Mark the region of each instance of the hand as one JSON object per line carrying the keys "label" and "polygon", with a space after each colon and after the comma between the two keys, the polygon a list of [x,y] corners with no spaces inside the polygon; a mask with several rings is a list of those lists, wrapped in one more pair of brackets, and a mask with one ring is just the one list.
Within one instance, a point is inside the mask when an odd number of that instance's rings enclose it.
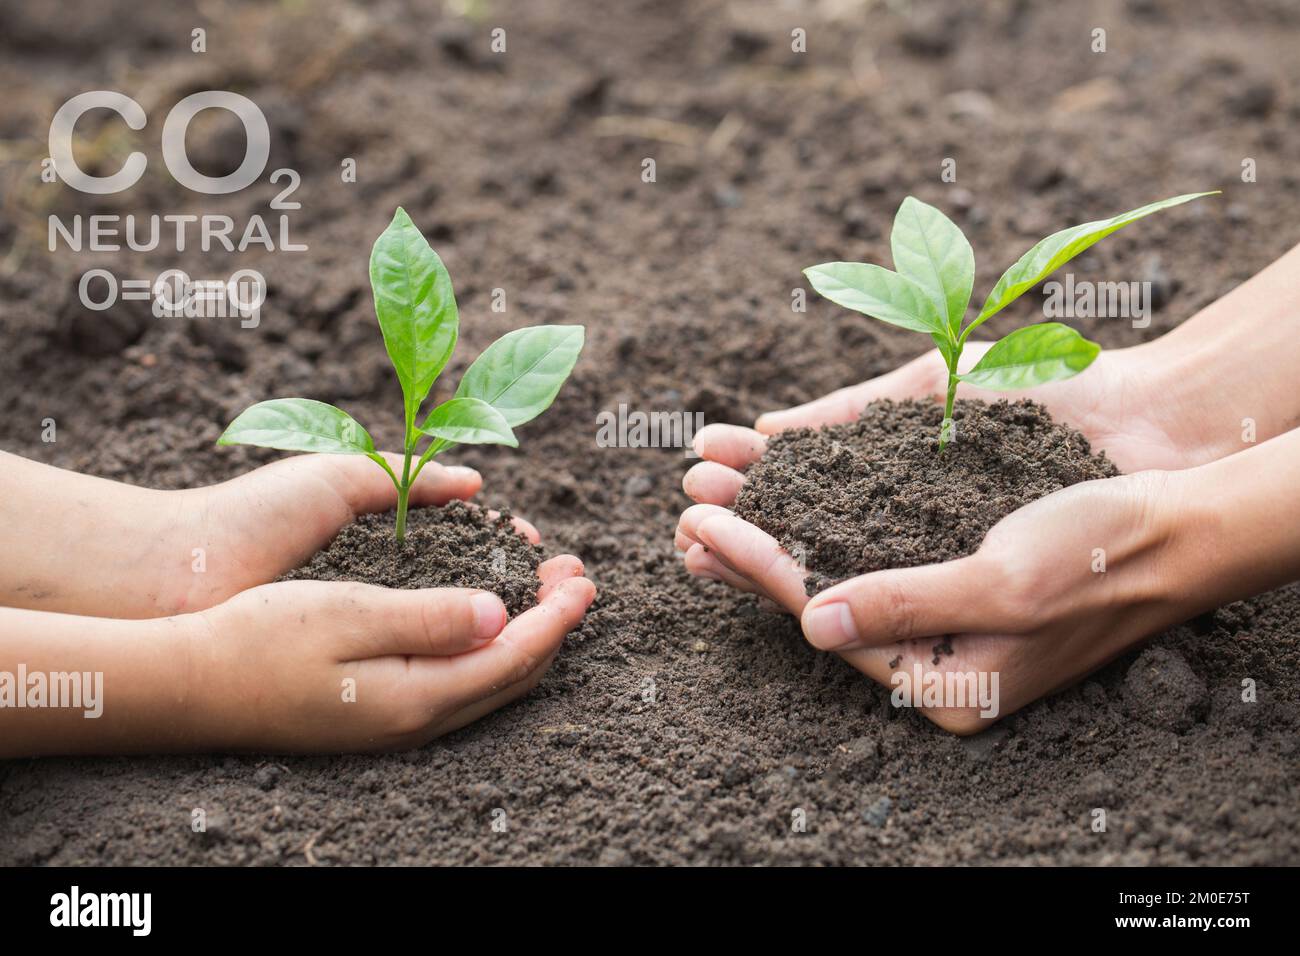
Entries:
{"label": "hand", "polygon": [[[214,486],[170,494],[186,496],[177,528],[168,534],[170,576],[162,591],[163,613],[195,611],[211,607],[248,588],[271,581],[302,564],[331,541],[342,528],[361,514],[388,510],[396,506],[396,490],[379,466],[361,456],[310,454],[286,458]],[[474,469],[429,462],[421,472],[411,491],[411,506],[442,505],[453,499],[469,499],[481,488],[482,478]],[[190,567],[194,547],[204,548],[206,571],[195,575]],[[514,526],[535,545],[540,539],[534,526],[516,517]],[[400,469],[400,456],[387,454],[390,464]]]}
{"label": "hand", "polygon": [[410,748],[456,729],[524,695],[538,683],[552,661],[565,634],[576,627],[596,593],[576,556],[562,555],[540,565],[539,604],[508,622],[500,599],[487,592],[464,589],[395,590],[353,583],[283,582],[250,589],[209,610],[170,620],[187,622],[194,695],[184,709],[192,715],[193,737],[183,742],[183,749],[337,752]]}
{"label": "hand", "polygon": [[[142,619],[207,609],[247,588],[269,582],[306,561],[358,515],[395,508],[397,491],[381,468],[363,456],[311,454],[284,459],[217,485],[179,492],[147,489],[55,468],[0,452],[0,499],[9,505],[5,548],[0,548],[0,606],[105,618]],[[439,505],[476,494],[482,479],[475,470],[430,462],[410,490],[413,506]],[[519,518],[514,526],[536,544],[537,530]],[[196,548],[202,550],[204,573],[195,573]]]}
{"label": "hand", "polygon": [[[1097,451],[1104,450],[1122,471],[1186,468],[1205,460],[1202,441],[1189,430],[1208,417],[1194,413],[1178,389],[1165,386],[1167,369],[1158,342],[1132,348],[1103,352],[1085,373],[1067,380],[1014,393],[1015,398],[1029,398],[1044,404],[1055,419],[1081,431]],[[743,479],[741,471],[763,454],[767,436],[794,427],[816,427],[854,421],[868,403],[881,399],[942,399],[946,385],[946,370],[939,352],[933,350],[891,372],[861,384],[841,389],[809,403],[759,416],[754,429],[718,424],[707,426],[696,435],[695,448],[704,460],[692,468],[684,478],[684,490],[696,501],[731,507]],[[957,397],[991,401],[1006,395],[964,385],[958,386]],[[967,344],[962,364],[973,363],[992,346],[987,341]]]}
{"label": "hand", "polygon": [[[925,715],[947,730],[966,735],[1046,694],[1076,681],[1145,637],[1194,614],[1198,596],[1179,587],[1175,570],[1189,565],[1188,541],[1176,516],[1185,513],[1179,484],[1158,471],[1074,485],[1018,510],[994,526],[975,555],[940,564],[876,572],[845,581],[809,599],[804,590],[803,573],[772,537],[717,505],[699,504],[683,513],[676,538],[690,572],[765,596],[800,618],[805,637],[818,649],[836,652],[864,674],[888,686],[898,670],[910,675],[918,662],[922,672],[998,673],[997,714],[981,717],[980,706],[925,708]],[[938,654],[936,645],[949,645],[952,653]]]}

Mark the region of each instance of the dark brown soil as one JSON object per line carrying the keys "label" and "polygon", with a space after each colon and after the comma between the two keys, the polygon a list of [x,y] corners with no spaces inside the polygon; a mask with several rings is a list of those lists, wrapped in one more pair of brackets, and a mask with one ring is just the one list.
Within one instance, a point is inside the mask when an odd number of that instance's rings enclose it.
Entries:
{"label": "dark brown soil", "polygon": [[[1198,619],[971,739],[948,736],[833,656],[810,650],[794,623],[719,585],[690,580],[671,550],[687,459],[678,450],[598,448],[596,415],[619,407],[702,412],[708,421],[739,422],[889,370],[921,350],[925,339],[812,299],[805,315],[789,311],[802,267],[831,259],[889,262],[888,229],[899,200],[910,192],[949,211],[978,250],[978,297],[1001,269],[1049,231],[1181,192],[1223,186],[1225,195],[1131,227],[1074,261],[1077,279],[1152,279],[1162,302],[1147,329],[1104,318],[1071,323],[1109,349],[1161,335],[1296,243],[1300,11],[1277,0],[1186,0],[790,5],[706,0],[550,0],[490,6],[486,20],[455,20],[436,2],[271,4],[149,4],[125,0],[80,5],[76,17],[36,0],[0,4],[1,166],[0,448],[43,461],[142,484],[179,488],[224,479],[275,455],[213,446],[222,426],[253,400],[296,394],[341,404],[387,449],[400,441],[400,399],[371,310],[365,252],[400,202],[429,235],[456,280],[463,339],[436,397],[445,398],[472,357],[499,334],[522,325],[582,321],[590,330],[584,356],[551,411],[520,431],[521,449],[454,449],[453,459],[484,471],[483,504],[510,508],[539,526],[547,553],[576,552],[601,590],[600,600],[528,699],[410,754],[304,758],[211,756],[11,761],[0,766],[0,863],[50,863],[1300,863],[1300,588],[1292,586]],[[75,280],[91,262],[46,251],[46,212],[263,212],[279,184],[212,199],[176,188],[156,153],[165,109],[195,89],[238,89],[268,112],[273,162],[302,172],[295,225],[308,253],[100,255],[105,267],[136,277],[179,265],[198,278],[260,267],[273,290],[259,329],[157,319],[125,307],[94,319],[75,300]],[[100,199],[39,182],[51,114],[70,94],[114,88],[146,99],[151,122],[139,135],[106,120],[101,171],[114,171],[129,149],[148,150],[151,172],[134,191]],[[196,161],[229,169],[244,140],[201,115],[189,133]],[[1003,335],[1036,309],[1029,295],[988,330]],[[508,29],[509,53],[485,52],[494,25]],[[209,53],[188,51],[194,26],[209,28]],[[206,839],[189,828],[196,806],[209,810]],[[1109,52],[1090,52],[1091,30],[1107,27]],[[342,158],[357,158],[358,182],[340,183]],[[794,27],[808,30],[808,53],[789,52]],[[1242,157],[1256,160],[1259,182],[1240,182]],[[957,183],[939,181],[943,158],[957,159]],[[1091,831],[1094,807],[1108,809],[1108,832]],[[644,157],[657,159],[657,183],[640,181]],[[491,289],[507,290],[508,312],[491,311]],[[58,421],[58,442],[40,440],[45,417]],[[1241,703],[1245,678],[1257,682],[1258,704]],[[508,811],[508,832],[491,830],[496,807]]]}
{"label": "dark brown soil", "polygon": [[399,545],[394,534],[395,513],[364,515],[339,533],[329,547],[317,554],[307,565],[283,576],[281,580],[336,580],[355,581],[397,588],[467,587],[490,590],[501,597],[511,617],[535,605],[539,583],[536,572],[542,553],[514,530],[506,513],[493,520],[480,510],[456,501],[443,507],[414,509],[408,513],[405,543]]}
{"label": "dark brown soil", "polygon": [[989,404],[961,400],[954,404],[955,438],[940,454],[937,445],[944,410],[935,403],[881,401],[868,406],[857,422],[818,429],[795,429],[771,440],[761,460],[749,470],[734,511],[769,533],[804,562],[809,596],[852,576],[879,570],[948,560],[974,553],[993,524],[1023,505],[1077,482],[1114,476],[1118,470],[1102,455],[1093,455],[1088,441],[1074,429],[1055,424],[1042,406],[1027,400]]}

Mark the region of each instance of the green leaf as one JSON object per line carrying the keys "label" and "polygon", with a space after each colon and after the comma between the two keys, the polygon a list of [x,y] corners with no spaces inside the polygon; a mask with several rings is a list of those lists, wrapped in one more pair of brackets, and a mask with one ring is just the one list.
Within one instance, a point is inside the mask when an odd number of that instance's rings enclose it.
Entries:
{"label": "green leaf", "polygon": [[452,442],[468,444],[501,444],[517,448],[518,442],[503,414],[486,402],[476,398],[453,398],[434,409],[419,430],[426,434]]}
{"label": "green leaf", "polygon": [[1000,340],[989,349],[971,371],[957,376],[960,380],[989,390],[1004,391],[1022,389],[1071,377],[1089,366],[1101,351],[1098,344],[1085,339],[1073,329],[1059,323],[1042,323],[1017,330]]}
{"label": "green leaf", "polygon": [[874,264],[832,262],[814,266],[803,270],[811,285],[822,296],[840,305],[893,325],[915,331],[946,335],[947,327],[935,304],[921,287],[910,279]]}
{"label": "green leaf", "polygon": [[371,253],[369,269],[376,312],[388,353],[402,386],[408,421],[412,421],[437,377],[450,358],[457,341],[458,313],[450,277],[442,262],[403,209],[399,207],[390,224],[375,242]]}
{"label": "green leaf", "polygon": [[250,406],[232,422],[218,440],[217,445],[249,445],[294,451],[373,455],[375,450],[371,435],[347,413],[329,404],[301,398],[286,398],[266,401]]}
{"label": "green leaf", "polygon": [[945,318],[953,336],[957,335],[972,293],[975,270],[974,254],[969,242],[959,228],[937,208],[909,196],[904,199],[897,212],[890,238],[894,266],[898,273],[912,280],[924,290]]}
{"label": "green leaf", "polygon": [[455,393],[457,398],[477,398],[493,406],[511,427],[517,427],[535,418],[550,406],[575,365],[584,343],[585,329],[581,326],[540,326],[511,331],[489,346],[469,367]]}
{"label": "green leaf", "polygon": [[966,328],[965,335],[1034,286],[1055,270],[1101,240],[1129,224],[1155,212],[1218,192],[1212,191],[1177,196],[1150,204],[1107,219],[1077,225],[1055,233],[1036,244],[1002,275],[987,298],[978,317]]}

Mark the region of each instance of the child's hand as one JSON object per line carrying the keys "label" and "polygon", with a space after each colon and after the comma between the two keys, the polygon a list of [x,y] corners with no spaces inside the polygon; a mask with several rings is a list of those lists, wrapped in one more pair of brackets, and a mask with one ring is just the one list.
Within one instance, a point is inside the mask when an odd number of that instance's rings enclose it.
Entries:
{"label": "child's hand", "polygon": [[281,752],[382,750],[417,746],[460,727],[530,691],[543,676],[567,632],[576,626],[596,594],[578,558],[564,554],[540,565],[539,604],[506,623],[506,611],[495,594],[467,589],[393,590],[355,583],[285,582],[253,588],[189,619],[193,697],[187,706],[195,737],[185,749],[233,749]]}
{"label": "child's hand", "polygon": [[[328,544],[341,529],[359,515],[391,509],[396,505],[396,491],[385,473],[364,456],[310,454],[286,458],[214,486],[174,494],[188,497],[184,514],[189,516],[170,538],[174,590],[163,614],[206,609],[248,588],[267,583],[303,563]],[[442,505],[453,499],[468,499],[478,492],[483,480],[474,469],[428,463],[411,490],[411,506]],[[203,574],[192,573],[191,554],[194,547],[204,548],[206,568]],[[523,519],[515,519],[515,527],[534,544],[539,540],[536,530]],[[400,470],[400,456],[385,455]]]}
{"label": "child's hand", "polygon": [[[5,548],[0,549],[0,605],[96,617],[142,619],[203,610],[302,565],[359,514],[389,510],[396,505],[396,490],[381,468],[363,456],[312,454],[286,458],[218,485],[183,491],[152,490],[67,471],[0,452],[0,500],[9,506]],[[439,505],[473,496],[483,483],[476,470],[428,463],[411,489],[411,506]],[[528,522],[515,518],[515,528],[536,544],[539,536]]]}
{"label": "child's hand", "polygon": [[508,622],[498,597],[469,589],[392,590],[362,584],[294,581],[256,587],[204,612],[141,621],[99,618],[0,607],[0,669],[95,675],[95,696],[82,707],[0,709],[0,758],[59,754],[252,750],[283,752],[373,750],[415,746],[459,727],[523,695],[540,680],[568,631],[576,626],[596,593],[577,558],[564,554],[540,565],[539,604]]}

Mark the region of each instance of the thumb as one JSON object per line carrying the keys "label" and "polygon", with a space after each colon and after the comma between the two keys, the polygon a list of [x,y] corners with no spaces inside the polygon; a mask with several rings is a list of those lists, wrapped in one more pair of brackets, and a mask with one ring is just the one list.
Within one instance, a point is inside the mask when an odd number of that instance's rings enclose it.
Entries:
{"label": "thumb", "polygon": [[[322,467],[326,479],[354,515],[390,510],[397,504],[397,493],[392,481],[381,466],[363,455],[313,455],[300,457],[301,462]],[[476,470],[461,466],[445,466],[430,460],[411,487],[410,502],[413,507],[445,504],[452,499],[469,499],[479,491],[483,480]],[[403,462],[402,456],[392,453],[381,453],[398,478],[402,476]]]}
{"label": "thumb", "polygon": [[1007,599],[1008,589],[997,584],[1001,576],[996,567],[978,553],[946,563],[874,572],[837,584],[810,600],[800,617],[806,639],[820,650],[843,651],[887,645],[912,639],[961,633],[1016,632],[1023,623]]}
{"label": "thumb", "polygon": [[892,371],[863,383],[839,389],[813,401],[787,409],[762,414],[755,423],[755,430],[764,435],[770,435],[791,428],[820,426],[855,421],[870,402],[886,398],[895,400],[932,397],[941,392],[941,360],[936,351],[924,354]]}
{"label": "thumb", "polygon": [[395,589],[359,584],[349,586],[346,610],[352,612],[353,625],[341,651],[344,660],[365,659],[390,655],[453,656],[481,647],[496,638],[506,624],[507,612],[500,598],[489,592],[467,588]]}

